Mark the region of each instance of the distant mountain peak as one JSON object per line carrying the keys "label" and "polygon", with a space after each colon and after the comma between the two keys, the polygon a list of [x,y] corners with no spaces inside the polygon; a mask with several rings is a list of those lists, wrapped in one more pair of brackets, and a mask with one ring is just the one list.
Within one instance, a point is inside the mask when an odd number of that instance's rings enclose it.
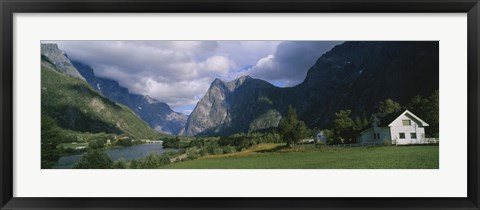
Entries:
{"label": "distant mountain peak", "polygon": [[64,73],[73,77],[79,78],[85,81],[87,81],[86,80],[73,65],[70,60],[67,56],[66,53],[59,49],[57,44],[53,43],[42,43],[41,46],[41,54],[47,58],[56,68],[56,70],[58,70],[63,73]]}
{"label": "distant mountain peak", "polygon": [[230,91],[233,91],[242,85],[246,81],[253,78],[247,75],[243,75],[235,79],[227,81],[222,80],[218,78],[213,79],[215,80],[211,83],[211,88],[217,86],[223,86]]}
{"label": "distant mountain peak", "polygon": [[160,101],[156,100],[158,99],[153,98],[148,95],[145,95],[144,97],[147,102],[151,104],[160,103]]}
{"label": "distant mountain peak", "polygon": [[183,127],[187,119],[187,116],[181,113],[174,112],[167,104],[149,96],[150,95],[142,95],[130,93],[128,89],[121,86],[117,81],[105,78],[102,78],[95,76],[93,69],[87,65],[77,61],[73,61],[72,63],[86,79],[90,86],[94,88],[111,100],[129,107],[143,120],[148,123],[150,127],[158,131],[169,134],[177,134]]}

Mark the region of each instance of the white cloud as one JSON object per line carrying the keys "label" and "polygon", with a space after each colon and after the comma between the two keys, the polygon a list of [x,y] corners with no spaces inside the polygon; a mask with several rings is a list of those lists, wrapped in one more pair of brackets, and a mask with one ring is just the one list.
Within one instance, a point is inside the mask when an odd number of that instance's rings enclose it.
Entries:
{"label": "white cloud", "polygon": [[85,63],[93,68],[97,76],[118,81],[121,86],[128,88],[130,92],[150,96],[167,103],[173,108],[196,104],[207,90],[214,78],[229,78],[244,67],[254,65],[258,59],[273,52],[278,42],[273,42],[205,41],[52,41],[58,44],[61,50],[65,51],[71,59]]}
{"label": "white cloud", "polygon": [[266,41],[51,41],[57,43],[61,50],[65,51],[72,60],[76,60],[91,66],[97,76],[118,81],[121,86],[128,88],[130,92],[150,96],[167,103],[173,108],[183,112],[191,109],[205,93],[213,80],[217,78],[229,80],[248,73],[253,77],[261,78],[276,84],[293,84],[303,79],[308,69],[322,54],[336,43],[324,42],[294,42]]}

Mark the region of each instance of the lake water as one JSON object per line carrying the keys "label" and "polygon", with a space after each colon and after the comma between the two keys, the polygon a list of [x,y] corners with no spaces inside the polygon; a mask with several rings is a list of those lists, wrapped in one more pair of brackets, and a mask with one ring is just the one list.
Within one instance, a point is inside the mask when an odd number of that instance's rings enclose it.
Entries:
{"label": "lake water", "polygon": [[[130,160],[142,158],[153,152],[162,153],[166,151],[163,147],[161,143],[152,143],[148,144],[142,144],[124,148],[116,149],[106,150],[107,155],[114,161],[122,158],[128,160]],[[75,162],[79,160],[83,155],[73,155],[69,156],[65,156],[60,158],[54,168],[61,169],[65,169],[72,168]]]}

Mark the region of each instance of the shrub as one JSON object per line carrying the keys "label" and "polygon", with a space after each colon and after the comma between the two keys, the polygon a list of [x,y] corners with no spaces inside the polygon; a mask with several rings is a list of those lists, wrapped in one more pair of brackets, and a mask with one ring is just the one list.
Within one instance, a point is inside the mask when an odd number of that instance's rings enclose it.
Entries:
{"label": "shrub", "polygon": [[159,168],[159,167],[170,163],[170,157],[166,154],[151,153],[148,155],[140,160],[139,168],[146,169]]}
{"label": "shrub", "polygon": [[125,169],[129,168],[127,166],[127,161],[125,159],[121,158],[119,160],[115,161],[112,167],[112,168],[117,169]]}
{"label": "shrub", "polygon": [[112,164],[113,164],[112,160],[108,157],[106,153],[100,150],[89,150],[88,152],[84,154],[80,160],[75,163],[74,168],[77,169],[108,169],[112,168]]}
{"label": "shrub", "polygon": [[104,147],[106,142],[106,141],[101,139],[97,139],[95,140],[91,140],[88,145],[90,149],[99,149]]}
{"label": "shrub", "polygon": [[216,155],[223,154],[224,153],[222,148],[219,147],[214,149],[212,154]]}
{"label": "shrub", "polygon": [[200,149],[199,154],[200,156],[204,156],[209,154],[208,153],[206,149]]}
{"label": "shrub", "polygon": [[198,148],[196,147],[192,147],[187,149],[186,148],[186,152],[188,159],[196,159],[200,156],[198,150]]}
{"label": "shrub", "polygon": [[228,145],[230,146],[225,146],[223,149],[224,154],[231,153],[237,152],[236,151],[235,147]]}
{"label": "shrub", "polygon": [[128,147],[133,145],[133,141],[129,138],[124,138],[126,139],[120,139],[114,144],[117,145],[125,147]]}
{"label": "shrub", "polygon": [[163,140],[163,147],[166,148],[179,148],[180,146],[180,141],[179,137],[175,137],[177,138],[167,138]]}
{"label": "shrub", "polygon": [[392,144],[392,142],[388,139],[384,139],[383,144],[385,146],[391,146]]}
{"label": "shrub", "polygon": [[133,169],[138,169],[140,164],[141,163],[137,160],[131,160],[130,163],[130,168]]}

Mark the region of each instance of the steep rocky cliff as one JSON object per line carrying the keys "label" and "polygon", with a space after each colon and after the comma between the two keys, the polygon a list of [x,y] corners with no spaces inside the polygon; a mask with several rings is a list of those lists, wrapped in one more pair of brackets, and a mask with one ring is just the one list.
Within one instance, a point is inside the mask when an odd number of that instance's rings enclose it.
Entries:
{"label": "steep rocky cliff", "polygon": [[58,48],[57,44],[49,43],[43,43],[45,44],[41,44],[41,54],[43,59],[46,60],[55,66],[55,69],[58,71],[74,77],[79,78],[85,81],[85,79],[77,70],[72,64],[66,54]]}

